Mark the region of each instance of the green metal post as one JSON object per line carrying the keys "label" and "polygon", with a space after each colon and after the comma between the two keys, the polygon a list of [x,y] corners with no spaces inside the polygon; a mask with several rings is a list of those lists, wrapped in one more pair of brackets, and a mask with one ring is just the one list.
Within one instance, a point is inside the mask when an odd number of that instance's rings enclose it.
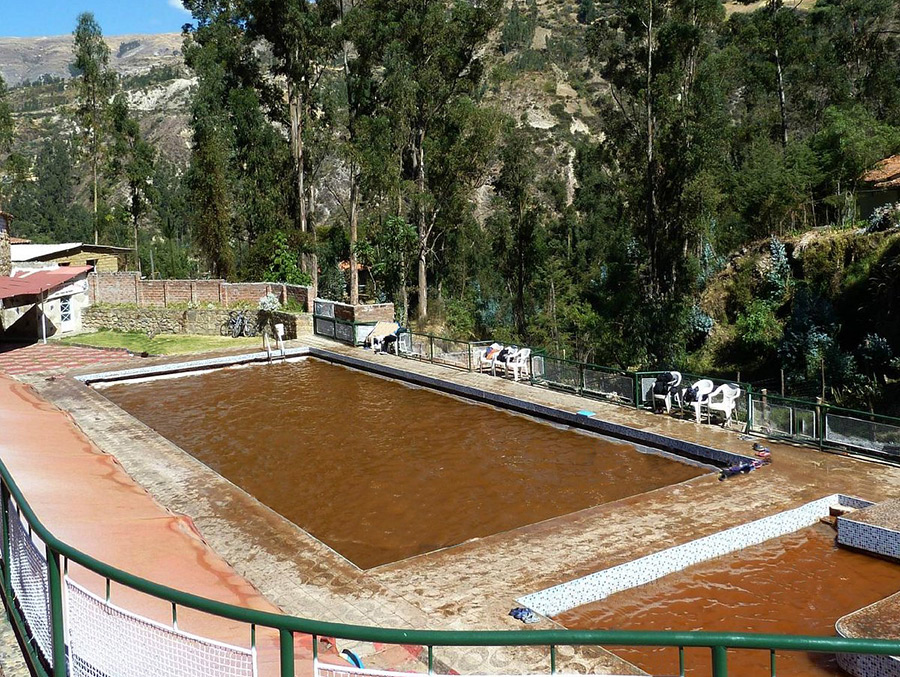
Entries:
{"label": "green metal post", "polygon": [[557,670],[557,665],[556,646],[551,644],[550,647],[550,664],[551,674],[556,674]]}
{"label": "green metal post", "polygon": [[52,673],[54,677],[66,677],[67,673],[62,593],[62,579],[59,553],[48,546],[46,550],[48,570],[49,599],[51,622],[52,654]]}
{"label": "green metal post", "polygon": [[727,650],[725,646],[719,645],[711,646],[712,662],[712,677],[727,677],[728,672],[727,659]]}
{"label": "green metal post", "polygon": [[747,421],[744,433],[748,435],[751,431],[753,426],[753,392],[752,385],[748,384],[747,389],[747,404],[748,408],[747,413]]}
{"label": "green metal post", "polygon": [[824,448],[825,434],[825,426],[827,414],[826,406],[821,398],[817,398],[816,411],[817,427],[818,425],[817,436],[818,445],[820,450]]}
{"label": "green metal post", "polygon": [[679,677],[685,677],[685,666],[684,649],[683,645],[678,647],[679,653]]}
{"label": "green metal post", "polygon": [[318,660],[318,635],[311,635],[313,651],[313,656],[314,660]]}
{"label": "green metal post", "polygon": [[642,395],[640,391],[640,378],[637,372],[633,374],[634,382],[634,404],[635,408],[639,408]]}
{"label": "green metal post", "polygon": [[770,671],[771,677],[776,677],[776,654],[775,650],[770,650]]}
{"label": "green metal post", "polygon": [[434,675],[434,669],[433,664],[434,660],[433,651],[433,646],[429,644],[427,648],[428,656],[428,675]]}
{"label": "green metal post", "polygon": [[4,591],[8,598],[11,588],[10,546],[10,540],[9,501],[10,503],[9,491],[5,482],[0,482],[0,500],[2,500],[2,537],[3,585]]}
{"label": "green metal post", "polygon": [[289,630],[279,629],[280,641],[280,677],[294,677],[295,673],[294,656],[294,650],[293,633]]}

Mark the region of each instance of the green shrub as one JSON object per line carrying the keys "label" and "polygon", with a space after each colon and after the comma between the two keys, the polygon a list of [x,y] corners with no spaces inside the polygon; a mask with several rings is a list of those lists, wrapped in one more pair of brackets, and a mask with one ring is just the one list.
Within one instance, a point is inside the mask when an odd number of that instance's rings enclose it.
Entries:
{"label": "green shrub", "polygon": [[736,324],[738,332],[738,339],[741,345],[748,353],[770,353],[775,350],[782,338],[784,331],[783,325],[776,315],[772,305],[762,300],[755,300],[747,308],[745,312],[739,315]]}

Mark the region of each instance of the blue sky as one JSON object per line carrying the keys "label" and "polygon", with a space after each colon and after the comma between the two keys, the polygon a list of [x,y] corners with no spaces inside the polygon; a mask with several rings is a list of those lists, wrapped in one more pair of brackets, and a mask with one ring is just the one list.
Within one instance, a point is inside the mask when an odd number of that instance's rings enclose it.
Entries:
{"label": "blue sky", "polygon": [[111,36],[132,33],[147,33],[180,32],[182,24],[190,20],[190,15],[183,8],[179,0],[0,0],[0,37],[25,37],[69,34],[74,30],[77,15],[85,10],[93,12],[105,35]]}

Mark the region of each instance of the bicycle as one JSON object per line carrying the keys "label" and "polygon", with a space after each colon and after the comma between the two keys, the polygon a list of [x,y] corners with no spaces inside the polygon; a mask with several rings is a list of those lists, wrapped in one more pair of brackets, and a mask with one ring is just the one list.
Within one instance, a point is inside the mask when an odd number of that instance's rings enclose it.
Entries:
{"label": "bicycle", "polygon": [[230,311],[227,320],[220,326],[220,332],[222,336],[231,336],[236,339],[241,336],[250,337],[254,337],[258,336],[259,330],[257,319],[251,311]]}

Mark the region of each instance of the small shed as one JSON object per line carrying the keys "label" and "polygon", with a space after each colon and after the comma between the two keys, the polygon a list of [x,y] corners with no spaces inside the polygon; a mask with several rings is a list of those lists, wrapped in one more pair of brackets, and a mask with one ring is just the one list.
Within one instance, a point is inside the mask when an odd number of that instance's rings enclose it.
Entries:
{"label": "small shed", "polygon": [[882,160],[859,178],[862,185],[858,191],[858,204],[861,217],[867,220],[879,206],[900,202],[900,153]]}
{"label": "small shed", "polygon": [[56,244],[10,244],[12,263],[14,268],[33,263],[46,263],[61,266],[91,266],[98,272],[119,272],[125,270],[126,255],[134,251],[132,249],[105,245],[97,245],[78,242]]}
{"label": "small shed", "polygon": [[91,266],[66,266],[62,267],[17,270],[10,276],[0,276],[0,338],[22,340],[44,339],[58,333],[79,331],[81,327],[81,312],[90,303],[88,294],[87,275],[91,270]]}

